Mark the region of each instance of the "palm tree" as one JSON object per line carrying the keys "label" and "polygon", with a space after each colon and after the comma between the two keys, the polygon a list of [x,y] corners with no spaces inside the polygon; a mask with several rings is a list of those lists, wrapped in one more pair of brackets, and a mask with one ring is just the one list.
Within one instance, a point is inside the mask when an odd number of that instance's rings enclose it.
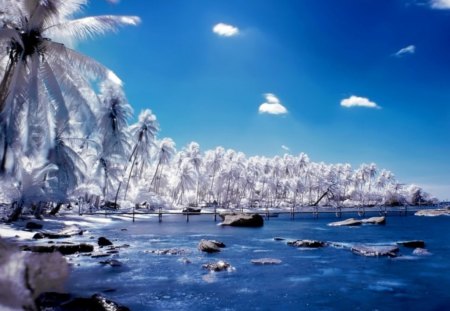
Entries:
{"label": "palm tree", "polygon": [[160,193],[159,192],[159,188],[161,183],[161,178],[163,170],[163,166],[169,164],[175,153],[175,142],[170,138],[163,138],[158,145],[158,149],[157,153],[158,163],[154,174],[151,183],[156,194]]}
{"label": "palm tree", "polygon": [[[84,39],[115,30],[121,25],[136,25],[139,21],[138,17],[116,16],[106,16],[88,17],[73,20],[69,19],[86,4],[85,0],[19,0],[2,2],[0,10],[7,13],[0,18],[3,26],[0,30],[0,61],[4,69],[0,84],[0,173],[11,172],[24,154],[47,153],[58,140],[53,138],[64,129],[69,132],[75,129],[88,130],[75,121],[93,119],[92,109],[97,103],[97,99],[92,89],[90,81],[94,79],[109,80],[116,84],[121,84],[120,79],[111,71],[89,57],[80,54],[54,39],[63,38],[70,40]],[[93,122],[83,123],[92,126]],[[37,148],[43,150],[32,150]]]}

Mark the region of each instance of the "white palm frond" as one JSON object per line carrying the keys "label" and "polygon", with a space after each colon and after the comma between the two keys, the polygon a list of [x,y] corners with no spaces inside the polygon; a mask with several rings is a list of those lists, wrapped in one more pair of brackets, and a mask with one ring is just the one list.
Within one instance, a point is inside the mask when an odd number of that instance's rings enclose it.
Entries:
{"label": "white palm frond", "polygon": [[82,18],[50,26],[42,32],[44,35],[50,38],[67,38],[70,40],[82,40],[94,37],[98,35],[103,35],[109,32],[113,32],[117,31],[119,27],[130,25],[135,26],[140,23],[139,17],[133,16],[116,16],[107,15],[103,16],[97,16]]}

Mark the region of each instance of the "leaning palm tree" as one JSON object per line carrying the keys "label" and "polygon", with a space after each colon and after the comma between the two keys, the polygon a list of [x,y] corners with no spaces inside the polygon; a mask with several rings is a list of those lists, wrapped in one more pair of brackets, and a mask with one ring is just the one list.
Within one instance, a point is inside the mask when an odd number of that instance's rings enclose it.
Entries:
{"label": "leaning palm tree", "polygon": [[[155,115],[148,108],[140,113],[138,122],[130,127],[130,131],[135,141],[135,143],[129,161],[131,165],[129,169],[129,174],[127,180],[127,184],[125,189],[124,200],[126,200],[127,191],[132,177],[132,173],[137,169],[136,177],[141,178],[144,171],[149,165],[152,157],[151,154],[151,150],[154,145],[155,136],[159,128]],[[120,183],[119,186],[117,193],[119,193],[120,187]]]}
{"label": "leaning palm tree", "polygon": [[84,39],[114,30],[123,25],[136,25],[139,21],[138,17],[115,16],[105,16],[89,17],[71,20],[72,16],[86,4],[88,0],[17,0],[0,2],[0,11],[5,12],[0,17],[0,60],[2,71],[0,85],[0,173],[12,171],[24,154],[45,153],[52,148],[56,129],[66,128],[69,132],[73,128],[79,129],[85,126],[84,131],[88,132],[96,122],[76,122],[81,120],[88,121],[93,119],[93,110],[98,101],[90,83],[93,79],[108,80],[121,85],[120,79],[111,71],[92,59],[79,53],[58,41],[61,37],[70,40]]}
{"label": "leaning palm tree", "polygon": [[163,138],[158,145],[158,149],[157,153],[158,163],[154,174],[152,179],[151,184],[155,193],[157,194],[159,193],[159,189],[161,182],[161,178],[163,171],[163,166],[168,165],[170,161],[173,157],[175,153],[175,142],[170,138]]}

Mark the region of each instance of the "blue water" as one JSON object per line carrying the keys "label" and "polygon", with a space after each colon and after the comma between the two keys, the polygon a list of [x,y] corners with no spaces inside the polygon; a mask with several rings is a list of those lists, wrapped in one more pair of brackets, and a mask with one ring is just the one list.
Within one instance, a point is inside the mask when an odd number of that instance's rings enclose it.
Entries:
{"label": "blue water", "polygon": [[[332,216],[315,219],[304,216],[291,220],[287,215],[271,219],[261,229],[219,227],[211,215],[190,216],[189,224],[183,216],[165,216],[161,224],[156,218],[134,223],[116,222],[101,231],[93,231],[87,234],[97,237],[103,235],[113,240],[115,245],[130,244],[129,248],[124,249],[115,257],[125,265],[118,268],[98,265],[97,261],[103,260],[83,257],[74,258],[74,271],[71,276],[69,290],[81,295],[91,295],[96,292],[105,292],[106,296],[135,310],[369,310],[450,310],[450,217],[436,217],[396,216],[388,217],[386,226],[365,225],[360,227],[330,227],[326,224],[337,219]],[[329,247],[312,250],[297,249],[286,245],[286,241],[274,241],[272,237],[284,237],[288,239],[312,239],[351,243],[392,244],[396,241],[418,239],[424,240],[432,256],[416,256],[412,254],[413,249],[401,248],[399,258],[369,258],[356,255],[348,250]],[[224,242],[227,247],[217,254],[202,254],[196,248],[200,239],[216,239]],[[202,264],[221,260],[225,260],[235,267],[235,271],[211,273],[201,268]],[[143,251],[163,248],[180,248],[186,251],[186,255],[156,255]],[[265,257],[281,259],[283,264],[268,266],[253,265],[249,260]],[[182,258],[188,258],[192,263],[185,264]]]}

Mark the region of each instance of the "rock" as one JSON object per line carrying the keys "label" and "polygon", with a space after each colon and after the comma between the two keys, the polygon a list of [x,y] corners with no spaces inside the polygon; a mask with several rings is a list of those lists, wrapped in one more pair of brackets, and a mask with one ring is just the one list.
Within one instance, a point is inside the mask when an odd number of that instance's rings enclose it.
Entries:
{"label": "rock", "polygon": [[269,265],[280,264],[283,262],[279,259],[267,258],[262,258],[258,259],[253,259],[252,258],[251,263],[258,265]]}
{"label": "rock", "polygon": [[42,224],[31,221],[29,221],[28,223],[27,221],[25,228],[28,229],[32,230],[41,229],[43,228],[43,225]]}
{"label": "rock", "polygon": [[215,240],[208,240],[211,242],[217,246],[217,247],[221,248],[225,248],[226,246],[223,242]]}
{"label": "rock", "polygon": [[93,245],[82,243],[81,244],[67,245],[48,245],[22,246],[22,250],[40,253],[51,253],[57,251],[61,253],[63,255],[69,255],[77,253],[88,253],[93,251],[94,249]]}
{"label": "rock", "polygon": [[408,241],[402,241],[396,242],[396,244],[401,245],[405,247],[414,248],[422,248],[422,250],[425,246],[425,242],[421,240],[412,240]]}
{"label": "rock", "polygon": [[72,236],[78,235],[82,235],[84,231],[79,228],[80,227],[74,226],[69,226],[58,232],[44,231],[39,232],[34,235],[32,239],[41,239],[45,238],[52,239],[57,239],[68,238]]}
{"label": "rock", "polygon": [[35,300],[36,306],[38,310],[52,310],[56,309],[61,305],[71,300],[72,299],[72,295],[67,293],[47,292],[40,294]]}
{"label": "rock", "polygon": [[285,239],[286,238],[278,237],[274,237],[273,240],[278,241],[284,241]]}
{"label": "rock", "polygon": [[59,234],[64,235],[72,236],[79,235],[83,235],[84,231],[79,227],[75,225],[71,225],[64,228],[60,231],[59,230]]}
{"label": "rock", "polygon": [[351,249],[352,252],[359,255],[363,256],[372,257],[386,256],[391,257],[396,257],[399,250],[400,249],[396,246],[380,246],[360,245],[353,245]]}
{"label": "rock", "polygon": [[223,216],[224,217],[223,221],[221,225],[226,226],[247,227],[262,227],[264,224],[264,220],[262,216],[258,214],[238,214],[232,215],[228,214]]}
{"label": "rock", "polygon": [[62,304],[58,310],[69,311],[78,311],[82,310],[93,311],[129,311],[130,309],[124,306],[119,305],[119,304],[108,299],[99,294],[96,294],[89,298],[76,298],[66,303]]}
{"label": "rock", "polygon": [[181,259],[181,262],[185,264],[191,264],[192,263],[191,260],[185,257]]}
{"label": "rock", "polygon": [[114,259],[108,259],[110,260],[101,261],[98,263],[105,265],[110,265],[112,267],[118,267],[122,266],[122,262],[119,261]]}
{"label": "rock", "polygon": [[160,255],[183,255],[187,252],[185,250],[181,249],[162,249],[158,250],[153,250],[145,251],[145,253],[150,253]]}
{"label": "rock", "polygon": [[220,252],[220,249],[218,245],[212,241],[208,240],[201,240],[198,245],[198,249],[203,252],[209,253],[213,253]]}
{"label": "rock", "polygon": [[182,210],[182,213],[185,215],[200,215],[201,213],[201,208],[199,208],[187,207]]}
{"label": "rock", "polygon": [[32,238],[35,239],[41,239],[45,238],[45,235],[44,234],[39,232],[39,233],[34,234]]}
{"label": "rock", "polygon": [[111,241],[104,237],[99,237],[97,242],[100,247],[113,245],[113,243]]}
{"label": "rock", "polygon": [[413,255],[422,256],[428,256],[433,254],[431,253],[426,249],[418,247],[419,248],[414,249],[413,254]]}
{"label": "rock", "polygon": [[387,223],[386,222],[386,217],[384,216],[380,216],[378,217],[372,217],[365,219],[361,219],[362,223],[373,224],[379,225]]}
{"label": "rock", "polygon": [[287,242],[288,245],[296,247],[314,248],[318,248],[323,247],[327,244],[325,242],[313,240],[297,240],[295,241],[291,241]]}
{"label": "rock", "polygon": [[202,268],[206,269],[210,271],[218,272],[222,271],[229,270],[233,269],[231,265],[228,263],[224,261],[221,260],[215,263],[210,263],[204,264],[203,263]]}
{"label": "rock", "polygon": [[438,216],[450,216],[450,209],[426,209],[424,210],[420,210],[415,213],[415,216],[427,216],[431,217]]}
{"label": "rock", "polygon": [[127,231],[127,229],[126,228],[122,228],[121,231]]}
{"label": "rock", "polygon": [[362,224],[362,222],[363,221],[352,218],[349,218],[351,219],[346,219],[346,220],[329,223],[328,226],[357,226]]}

